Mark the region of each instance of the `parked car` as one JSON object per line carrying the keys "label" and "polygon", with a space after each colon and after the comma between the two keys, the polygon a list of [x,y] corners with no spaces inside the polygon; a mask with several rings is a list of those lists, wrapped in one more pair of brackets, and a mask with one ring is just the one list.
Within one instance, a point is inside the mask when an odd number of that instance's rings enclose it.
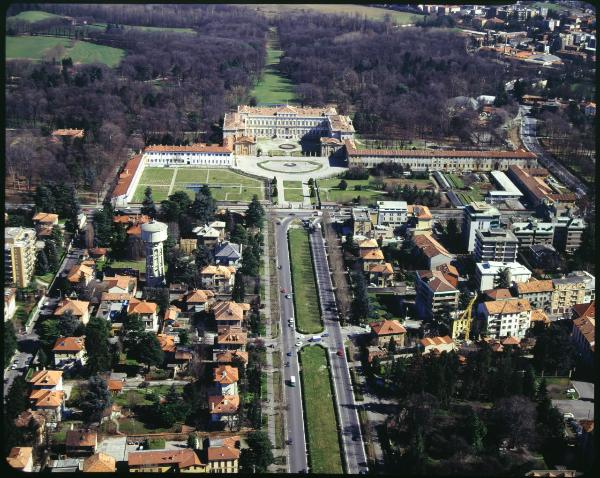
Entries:
{"label": "parked car", "polygon": [[290,294],[286,294],[285,297],[287,299],[291,299],[291,295]]}

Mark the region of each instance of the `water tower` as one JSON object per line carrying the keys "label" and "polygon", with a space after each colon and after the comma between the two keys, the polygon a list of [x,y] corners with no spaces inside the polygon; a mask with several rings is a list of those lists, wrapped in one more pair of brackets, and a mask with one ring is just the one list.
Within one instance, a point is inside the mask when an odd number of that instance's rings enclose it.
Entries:
{"label": "water tower", "polygon": [[141,238],[145,245],[146,255],[146,285],[149,287],[161,287],[164,283],[164,263],[163,242],[168,238],[167,229],[167,225],[161,222],[153,221],[141,225]]}

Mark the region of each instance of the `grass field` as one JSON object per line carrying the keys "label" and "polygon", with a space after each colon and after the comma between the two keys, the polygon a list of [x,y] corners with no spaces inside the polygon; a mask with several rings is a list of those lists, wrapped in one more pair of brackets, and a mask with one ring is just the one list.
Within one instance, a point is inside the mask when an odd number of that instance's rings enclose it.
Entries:
{"label": "grass field", "polygon": [[277,68],[280,58],[283,54],[283,51],[279,49],[276,38],[276,33],[272,29],[267,45],[267,61],[263,72],[260,79],[250,94],[255,97],[258,103],[274,103],[279,104],[294,103],[296,98],[293,89],[293,83],[287,78],[282,75]]}
{"label": "grass field", "polygon": [[284,188],[301,189],[302,187],[302,181],[283,181]]}
{"label": "grass field", "polygon": [[458,176],[454,174],[449,173],[445,173],[446,177],[453,187],[460,189],[463,189],[465,186],[463,180]]}
{"label": "grass field", "polygon": [[339,203],[347,203],[352,202],[353,199],[359,196],[363,199],[370,201],[382,200],[386,197],[383,191],[365,189],[359,190],[354,190],[355,186],[359,186],[363,188],[369,188],[369,180],[346,180],[348,186],[346,190],[342,190],[337,187],[342,179],[338,178],[331,178],[329,179],[318,180],[318,185],[320,189],[321,200],[326,201],[335,201]]}
{"label": "grass field", "polygon": [[285,189],[284,196],[284,200],[287,201],[298,202],[302,202],[304,201],[304,197],[302,189],[286,188]]}
{"label": "grass field", "polygon": [[343,471],[337,429],[337,423],[335,413],[326,353],[325,348],[318,346],[304,347],[299,354],[301,363],[302,392],[304,396],[306,429],[311,473],[341,474]]}
{"label": "grass field", "polygon": [[305,333],[317,333],[323,330],[320,313],[315,276],[313,268],[312,260],[308,235],[304,229],[289,229],[289,242],[292,273],[293,293],[293,298],[295,306],[296,324],[298,331]]}
{"label": "grass field", "polygon": [[8,18],[7,20],[19,20],[28,22],[33,23],[51,18],[59,18],[62,16],[46,12],[34,10],[25,11],[18,14],[14,16]]}
{"label": "grass field", "polygon": [[[178,191],[185,191],[191,199],[195,199],[195,191],[187,189],[187,185],[196,184],[208,184],[215,199],[222,201],[250,201],[255,193],[260,199],[264,199],[264,190],[262,182],[227,169],[189,168],[145,168],[131,202],[138,203],[142,202],[147,185],[152,188],[152,195],[155,203],[159,203],[170,195]],[[173,187],[171,186],[174,177]]]}
{"label": "grass field", "polygon": [[61,59],[67,57],[71,57],[74,63],[103,63],[110,67],[114,67],[118,65],[125,53],[124,50],[90,43],[83,41],[76,41],[63,38],[44,36],[6,36],[6,60],[18,59],[41,60],[47,58],[54,58]]}
{"label": "grass field", "polygon": [[146,263],[144,259],[140,261],[117,261],[113,262],[108,266],[115,268],[130,268],[139,270],[141,272],[145,272],[146,268]]}
{"label": "grass field", "polygon": [[414,23],[422,17],[422,15],[415,15],[403,12],[399,12],[381,8],[351,4],[247,4],[247,6],[261,12],[269,17],[288,14],[292,12],[310,12],[326,14],[339,14],[365,16],[371,20],[383,20],[388,15],[395,24],[401,25]]}

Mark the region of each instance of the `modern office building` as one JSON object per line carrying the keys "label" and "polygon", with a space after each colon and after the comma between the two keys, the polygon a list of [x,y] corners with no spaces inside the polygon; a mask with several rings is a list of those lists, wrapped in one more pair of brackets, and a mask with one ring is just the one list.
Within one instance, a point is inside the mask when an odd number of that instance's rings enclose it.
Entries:
{"label": "modern office building", "polygon": [[380,225],[397,227],[403,224],[407,221],[408,209],[408,205],[406,201],[377,201],[377,224]]}

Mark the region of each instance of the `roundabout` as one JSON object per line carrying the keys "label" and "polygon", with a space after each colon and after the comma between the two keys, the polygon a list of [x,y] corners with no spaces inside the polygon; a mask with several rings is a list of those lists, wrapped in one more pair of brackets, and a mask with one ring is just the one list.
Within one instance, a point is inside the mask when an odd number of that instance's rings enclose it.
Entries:
{"label": "roundabout", "polygon": [[256,163],[256,166],[264,170],[277,173],[300,174],[313,172],[323,168],[323,164],[315,161],[301,160],[294,161],[272,160],[267,160]]}

